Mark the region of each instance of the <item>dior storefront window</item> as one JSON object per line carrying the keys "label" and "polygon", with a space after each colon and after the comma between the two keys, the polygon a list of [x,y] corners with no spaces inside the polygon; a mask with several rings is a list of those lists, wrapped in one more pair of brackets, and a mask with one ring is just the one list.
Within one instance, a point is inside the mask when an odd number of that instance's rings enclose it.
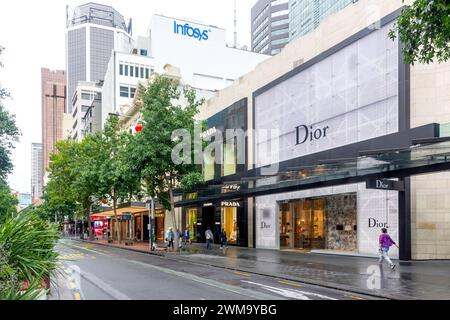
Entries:
{"label": "dior storefront window", "polygon": [[279,204],[280,246],[282,248],[311,250],[312,249],[329,249],[347,251],[356,251],[357,243],[356,210],[357,212],[356,198],[356,194],[346,194],[344,195],[336,195],[317,198],[293,200]]}

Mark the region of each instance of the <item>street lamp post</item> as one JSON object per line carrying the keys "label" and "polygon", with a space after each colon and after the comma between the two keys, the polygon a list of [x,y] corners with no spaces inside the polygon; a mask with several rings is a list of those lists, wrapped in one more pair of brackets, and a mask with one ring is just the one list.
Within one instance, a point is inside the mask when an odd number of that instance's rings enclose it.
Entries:
{"label": "street lamp post", "polygon": [[155,247],[153,239],[154,239],[155,229],[155,198],[151,197],[149,201],[147,201],[147,208],[149,211],[149,247],[150,251],[154,251]]}

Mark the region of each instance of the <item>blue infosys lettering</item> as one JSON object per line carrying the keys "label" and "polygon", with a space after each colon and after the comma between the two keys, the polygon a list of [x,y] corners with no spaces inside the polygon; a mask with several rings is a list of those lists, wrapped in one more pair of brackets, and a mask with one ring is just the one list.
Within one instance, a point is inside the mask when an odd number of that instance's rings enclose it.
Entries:
{"label": "blue infosys lettering", "polygon": [[199,40],[200,41],[205,40],[205,41],[209,39],[208,30],[204,30],[202,31],[198,28],[194,28],[189,25],[189,23],[185,23],[184,25],[176,23],[178,22],[174,20],[174,33],[176,34],[180,34],[184,36],[194,37],[194,38]]}

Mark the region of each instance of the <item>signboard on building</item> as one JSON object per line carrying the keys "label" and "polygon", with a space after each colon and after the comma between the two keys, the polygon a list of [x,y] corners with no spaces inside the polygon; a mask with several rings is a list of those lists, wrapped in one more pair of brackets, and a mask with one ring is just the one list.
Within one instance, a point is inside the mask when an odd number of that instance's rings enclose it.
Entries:
{"label": "signboard on building", "polygon": [[369,189],[386,190],[403,191],[405,190],[405,186],[403,181],[399,181],[382,179],[370,179],[366,181],[366,188]]}

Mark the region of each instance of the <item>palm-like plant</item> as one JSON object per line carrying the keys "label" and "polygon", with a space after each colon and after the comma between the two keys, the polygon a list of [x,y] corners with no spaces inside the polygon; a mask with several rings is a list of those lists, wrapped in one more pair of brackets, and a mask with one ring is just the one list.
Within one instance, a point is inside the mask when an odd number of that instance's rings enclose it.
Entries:
{"label": "palm-like plant", "polygon": [[[52,224],[47,221],[42,219],[35,212],[28,212],[25,214],[18,214],[15,218],[7,220],[0,228],[0,247],[2,251],[3,258],[0,265],[0,270],[3,274],[0,273],[0,299],[34,299],[41,293],[36,290],[41,288],[42,284],[51,274],[57,268],[58,256],[54,248],[59,238],[59,233],[56,225]],[[2,288],[2,283],[5,284]]]}

